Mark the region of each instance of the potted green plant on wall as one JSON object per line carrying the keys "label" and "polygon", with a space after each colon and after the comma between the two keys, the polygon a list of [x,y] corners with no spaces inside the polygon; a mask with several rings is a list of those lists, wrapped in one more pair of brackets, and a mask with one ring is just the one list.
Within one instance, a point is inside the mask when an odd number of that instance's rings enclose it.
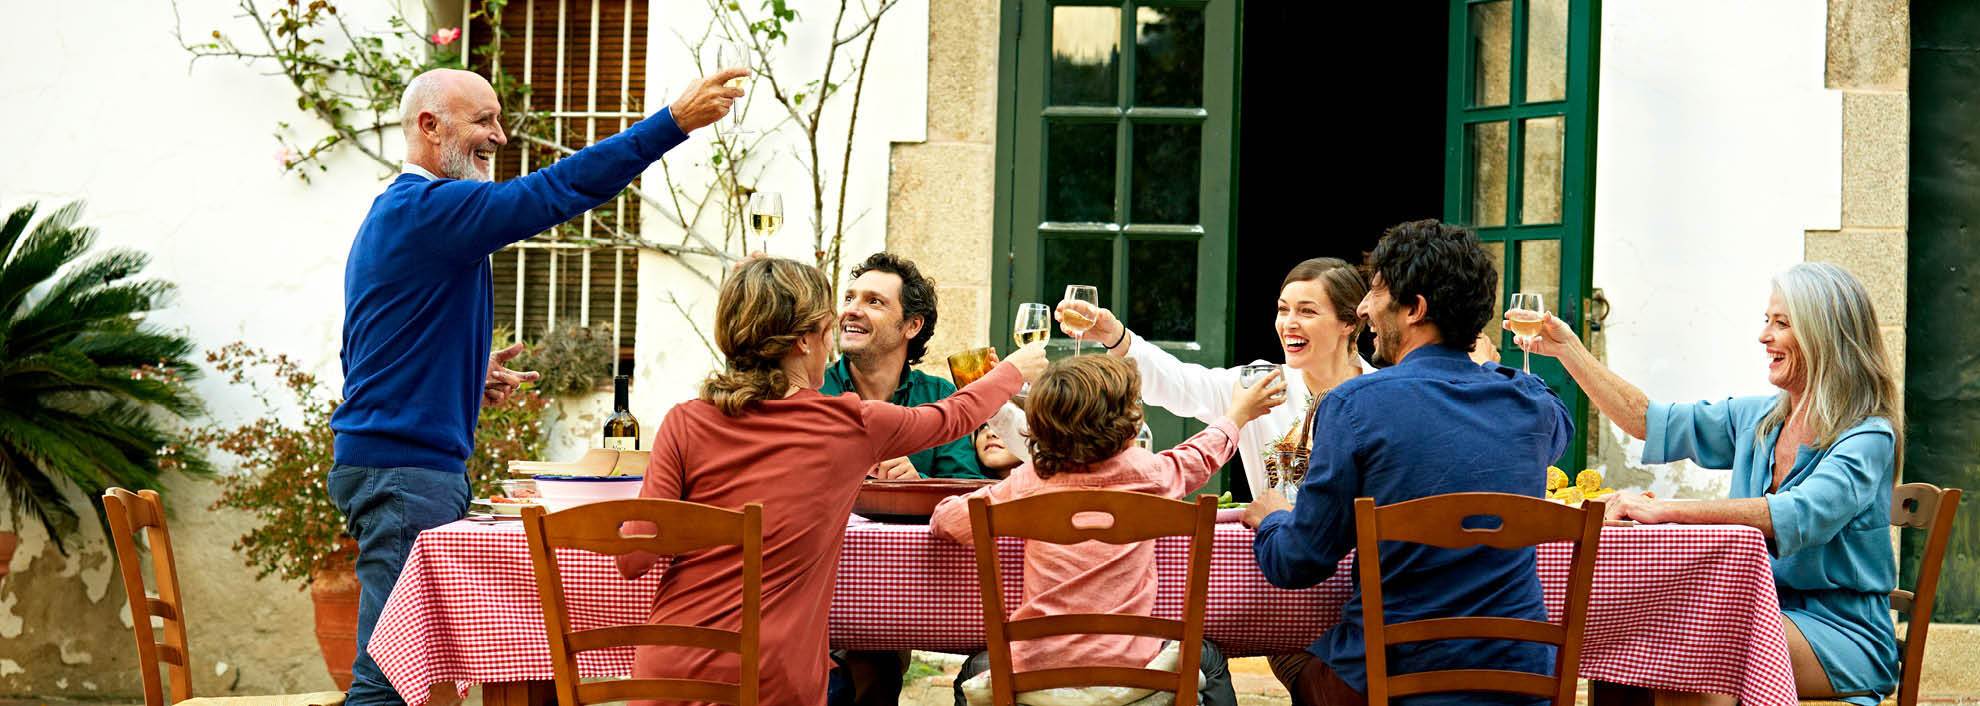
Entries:
{"label": "potted green plant on wall", "polygon": [[[168,422],[196,414],[200,404],[186,383],[199,372],[186,359],[194,347],[189,340],[151,326],[145,319],[173,290],[168,282],[136,278],[149,261],[143,253],[114,247],[84,260],[95,239],[95,230],[77,224],[84,207],[79,201],[54,211],[35,223],[36,203],[16,208],[0,226],[0,502],[12,521],[39,523],[62,553],[80,525],[83,513],[66,502],[63,492],[73,487],[92,499],[111,486],[156,490],[164,472],[211,473],[200,455],[190,452]],[[5,574],[18,537],[12,532],[0,532],[0,576]]]}
{"label": "potted green plant on wall", "polygon": [[[223,478],[223,493],[212,507],[248,511],[260,521],[233,544],[261,577],[274,575],[310,590],[315,609],[316,633],[327,667],[340,689],[348,688],[355,651],[358,583],[354,573],[355,545],[344,532],[344,518],[328,497],[326,481],[334,462],[334,435],[329,422],[339,402],[297,359],[237,342],[207,353],[207,361],[231,383],[250,392],[263,406],[263,416],[232,425],[216,424],[198,430],[193,441],[235,457],[240,472]],[[470,485],[477,497],[486,497],[510,459],[537,457],[543,446],[542,413],[547,404],[534,390],[524,389],[500,405],[483,407],[477,428],[474,453],[468,462]]]}

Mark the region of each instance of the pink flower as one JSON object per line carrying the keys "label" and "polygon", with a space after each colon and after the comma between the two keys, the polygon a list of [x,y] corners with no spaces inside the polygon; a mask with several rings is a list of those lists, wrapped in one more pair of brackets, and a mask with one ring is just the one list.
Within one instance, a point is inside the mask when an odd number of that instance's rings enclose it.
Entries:
{"label": "pink flower", "polygon": [[292,165],[300,156],[291,148],[284,146],[279,149],[273,154],[273,158],[277,161],[280,166],[286,168]]}
{"label": "pink flower", "polygon": [[459,39],[461,32],[459,27],[436,30],[430,39],[434,43],[441,46],[446,46]]}

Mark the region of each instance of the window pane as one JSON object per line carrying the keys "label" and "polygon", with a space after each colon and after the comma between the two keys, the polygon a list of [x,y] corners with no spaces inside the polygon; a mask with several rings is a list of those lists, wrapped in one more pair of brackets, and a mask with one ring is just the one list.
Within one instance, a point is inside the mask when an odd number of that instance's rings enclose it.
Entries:
{"label": "window pane", "polygon": [[1137,223],[1194,224],[1198,222],[1201,150],[1201,127],[1193,124],[1142,124],[1133,124],[1134,140],[1132,181],[1133,195],[1131,221]]}
{"label": "window pane", "polygon": [[1090,123],[1055,122],[1047,124],[1045,217],[1047,221],[1068,222],[1113,222],[1115,218],[1114,202],[1116,125],[1112,123]]}
{"label": "window pane", "polygon": [[1510,66],[1512,26],[1511,3],[1507,0],[1469,6],[1469,59],[1472,73],[1469,103],[1473,107],[1507,105],[1510,97]]}
{"label": "window pane", "polygon": [[1564,115],[1524,120],[1522,172],[1521,222],[1525,224],[1548,224],[1560,222],[1562,207]]}
{"label": "window pane", "polygon": [[1204,56],[1204,13],[1199,9],[1155,8],[1141,7],[1136,11],[1136,104],[1152,106],[1196,106],[1201,104]]}
{"label": "window pane", "polygon": [[1503,316],[1504,306],[1507,302],[1508,295],[1505,262],[1505,243],[1498,241],[1486,241],[1481,244],[1491,257],[1494,265],[1494,271],[1498,273],[1497,283],[1500,294],[1494,306],[1492,318],[1488,320],[1487,327],[1488,331],[1494,330],[1499,326],[1498,322]]}
{"label": "window pane", "polygon": [[1042,289],[1035,301],[1053,303],[1062,301],[1067,284],[1093,285],[1099,290],[1102,307],[1114,308],[1116,304],[1107,300],[1112,290],[1112,236],[1055,236],[1041,235],[1040,250],[1041,283]]}
{"label": "window pane", "polygon": [[1566,98],[1568,0],[1529,0],[1527,21],[1526,56],[1526,81],[1525,102],[1557,101]]}
{"label": "window pane", "polygon": [[1053,8],[1052,25],[1052,60],[1049,70],[1051,86],[1050,103],[1057,105],[1115,105],[1118,91],[1118,64],[1121,34],[1121,9],[1113,7],[1075,7],[1062,6]]}
{"label": "window pane", "polygon": [[1466,125],[1467,160],[1466,201],[1469,207],[1468,222],[1475,227],[1501,227],[1506,225],[1508,145],[1509,127],[1505,122]]}
{"label": "window pane", "polygon": [[1540,293],[1547,311],[1559,312],[1561,256],[1560,242],[1556,240],[1535,240],[1519,242],[1519,292]]}
{"label": "window pane", "polygon": [[1191,341],[1195,339],[1195,314],[1197,271],[1197,242],[1193,240],[1147,240],[1129,242],[1129,288],[1128,323],[1139,333],[1152,340],[1173,341]]}

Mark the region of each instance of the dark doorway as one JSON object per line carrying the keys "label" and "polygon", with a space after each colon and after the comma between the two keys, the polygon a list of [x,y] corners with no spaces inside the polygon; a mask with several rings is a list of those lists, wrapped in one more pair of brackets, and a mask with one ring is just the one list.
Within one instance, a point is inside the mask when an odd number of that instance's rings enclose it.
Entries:
{"label": "dark doorway", "polygon": [[1449,3],[1416,1],[1362,6],[1348,27],[1332,26],[1314,4],[1254,1],[1243,6],[1236,228],[1233,232],[1234,286],[1232,363],[1284,360],[1271,322],[1280,284],[1293,265],[1310,257],[1333,256],[1358,265],[1387,227],[1406,220],[1439,217],[1443,205]]}
{"label": "dark doorway", "polygon": [[[1966,0],[1919,0],[1911,8],[1909,264],[1905,382],[1905,438],[1903,480],[1969,489],[1980,487],[1980,467],[1973,458],[1974,440],[1980,437],[1980,363],[1972,353],[1980,342],[1980,306],[1973,294],[1975,268],[1980,267],[1980,240],[1974,237],[1974,225],[1980,222],[1980,123],[1973,120],[1980,87],[1972,78],[1980,69],[1980,8]],[[1943,565],[1935,617],[1940,622],[1980,622],[1980,583],[1970,579],[1980,572],[1980,508],[1969,497],[1958,515]],[[1903,586],[1913,585],[1923,549],[1924,532],[1904,531]]]}

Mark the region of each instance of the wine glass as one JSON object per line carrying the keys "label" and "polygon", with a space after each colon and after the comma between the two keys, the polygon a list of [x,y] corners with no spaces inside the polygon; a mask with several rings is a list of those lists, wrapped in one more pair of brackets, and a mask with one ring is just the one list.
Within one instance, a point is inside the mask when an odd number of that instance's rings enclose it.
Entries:
{"label": "wine glass", "polygon": [[[1541,333],[1546,318],[1546,311],[1542,295],[1538,293],[1528,292],[1520,292],[1512,295],[1505,317],[1516,336],[1531,337]],[[1531,354],[1523,351],[1522,362],[1522,371],[1530,373],[1530,360]]]}
{"label": "wine glass", "polygon": [[[716,69],[751,68],[748,49],[744,45],[737,43],[722,43],[717,46]],[[732,107],[722,126],[724,131],[733,134],[744,134],[752,131],[744,129],[741,124],[741,110],[742,106],[740,98]],[[730,88],[746,89],[747,78],[737,78],[729,81],[726,86]]]}
{"label": "wine glass", "polygon": [[751,194],[745,208],[746,223],[749,230],[765,241],[764,248],[768,248],[767,239],[778,231],[783,222],[783,213],[781,193],[758,191]]}
{"label": "wine glass", "polygon": [[1134,445],[1146,450],[1152,451],[1154,442],[1152,431],[1146,423],[1143,423],[1134,438]]}
{"label": "wine glass", "polygon": [[1087,307],[1083,309],[1077,307],[1067,308],[1062,314],[1064,327],[1075,337],[1075,356],[1080,353],[1084,333],[1091,329],[1095,322],[1093,318],[1099,307],[1097,287],[1088,285],[1067,285],[1063,299],[1068,302],[1084,303]]}
{"label": "wine glass", "polygon": [[1050,335],[1051,308],[1044,304],[1036,303],[1023,303],[1018,309],[1013,327],[1013,339],[1015,344],[1020,347],[1036,342],[1048,340]]}

